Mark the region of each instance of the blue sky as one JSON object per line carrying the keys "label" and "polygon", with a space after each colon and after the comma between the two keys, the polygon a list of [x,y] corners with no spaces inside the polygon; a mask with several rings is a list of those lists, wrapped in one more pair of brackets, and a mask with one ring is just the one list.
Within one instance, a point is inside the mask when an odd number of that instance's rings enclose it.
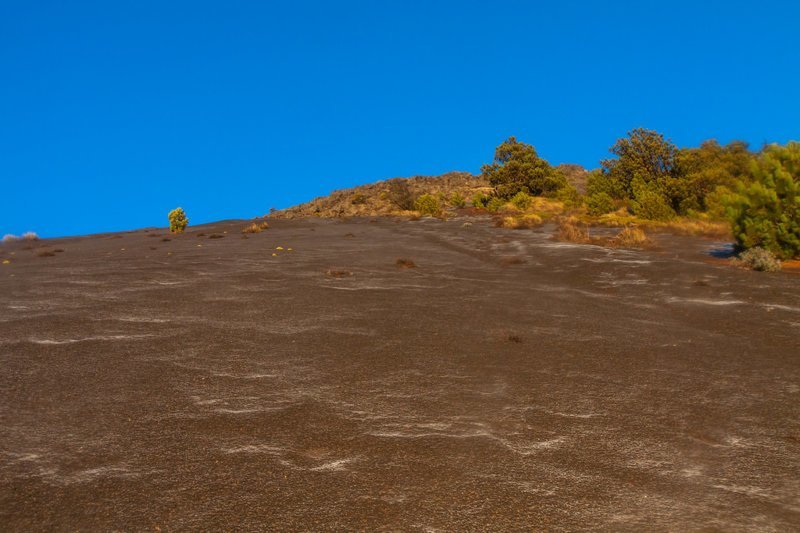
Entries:
{"label": "blue sky", "polygon": [[492,157],[494,147],[510,134],[530,143],[552,163],[572,162],[595,168],[616,138],[639,126],[660,130],[682,147],[709,138],[746,140],[755,145],[800,138],[800,37],[800,2],[788,1],[455,2],[344,2],[146,1],[49,2],[0,0],[0,234],[32,230],[49,237],[166,225],[166,212],[183,205],[192,223],[260,215],[340,188],[391,177],[477,169]]}

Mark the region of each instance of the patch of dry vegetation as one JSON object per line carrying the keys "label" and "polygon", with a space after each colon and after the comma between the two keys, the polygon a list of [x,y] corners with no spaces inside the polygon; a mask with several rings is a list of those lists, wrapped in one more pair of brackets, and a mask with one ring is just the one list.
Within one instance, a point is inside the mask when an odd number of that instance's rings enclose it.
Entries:
{"label": "patch of dry vegetation", "polygon": [[647,236],[644,230],[635,226],[629,226],[622,229],[616,236],[611,237],[591,236],[590,231],[590,226],[575,217],[558,218],[554,239],[563,242],[569,242],[579,244],[588,244],[608,247],[631,248],[639,248],[651,245],[651,241]]}
{"label": "patch of dry vegetation", "polygon": [[326,276],[332,278],[338,279],[350,277],[354,274],[351,271],[342,269],[330,269],[326,271]]}
{"label": "patch of dry vegetation", "polygon": [[760,247],[756,247],[745,250],[739,256],[733,259],[732,263],[736,266],[762,272],[777,272],[781,270],[781,261],[770,251]]}
{"label": "patch of dry vegetation", "polygon": [[725,221],[702,218],[679,217],[668,221],[659,221],[640,218],[633,215],[624,208],[598,217],[582,217],[585,222],[592,225],[611,227],[626,227],[634,225],[645,229],[651,232],[661,232],[679,235],[698,236],[713,238],[724,239],[731,237],[730,224]]}
{"label": "patch of dry vegetation", "polygon": [[500,262],[501,266],[510,266],[519,265],[527,263],[527,261],[525,258],[518,256],[508,256],[500,258]]}
{"label": "patch of dry vegetation", "polygon": [[269,228],[269,225],[267,221],[260,222],[255,222],[246,227],[241,230],[243,234],[252,234],[259,233]]}
{"label": "patch of dry vegetation", "polygon": [[574,217],[566,217],[564,218],[559,218],[556,223],[556,231],[554,235],[555,239],[561,242],[567,242],[579,244],[592,244],[593,242],[589,233],[589,229],[588,225],[582,224],[581,221]]}
{"label": "patch of dry vegetation", "polygon": [[534,213],[517,216],[506,216],[495,220],[495,226],[498,227],[510,229],[530,229],[539,226],[543,223],[542,217]]}
{"label": "patch of dry vegetation", "polygon": [[639,248],[650,244],[650,240],[642,229],[635,227],[626,227],[618,235],[609,241],[611,245],[624,248]]}
{"label": "patch of dry vegetation", "polygon": [[485,178],[464,172],[452,172],[439,176],[419,176],[408,178],[396,178],[348,189],[336,191],[327,196],[317,198],[309,202],[280,211],[273,214],[276,218],[325,217],[336,218],[360,216],[375,216],[394,215],[413,216],[417,199],[424,195],[432,197],[445,209],[459,209],[464,207],[466,198],[471,198],[476,191],[487,190],[488,184]]}

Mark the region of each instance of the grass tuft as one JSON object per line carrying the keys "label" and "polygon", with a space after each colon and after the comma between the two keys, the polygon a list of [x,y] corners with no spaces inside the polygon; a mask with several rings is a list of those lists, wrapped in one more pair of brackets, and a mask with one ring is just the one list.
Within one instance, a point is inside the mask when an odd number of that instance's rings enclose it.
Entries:
{"label": "grass tuft", "polygon": [[243,234],[253,234],[262,232],[264,230],[269,228],[269,225],[267,221],[263,221],[259,223],[257,222],[252,223],[241,230]]}
{"label": "grass tuft", "polygon": [[333,278],[339,279],[352,276],[354,274],[350,271],[341,269],[330,269],[326,272],[326,276]]}
{"label": "grass tuft", "polygon": [[614,246],[625,248],[636,248],[644,246],[650,243],[650,240],[647,236],[644,231],[636,227],[625,227],[617,236],[612,239],[610,243]]}
{"label": "grass tuft", "polygon": [[556,240],[563,242],[568,242],[580,244],[591,244],[592,240],[589,234],[588,226],[582,225],[575,217],[561,218],[557,222],[557,229],[554,236]]}

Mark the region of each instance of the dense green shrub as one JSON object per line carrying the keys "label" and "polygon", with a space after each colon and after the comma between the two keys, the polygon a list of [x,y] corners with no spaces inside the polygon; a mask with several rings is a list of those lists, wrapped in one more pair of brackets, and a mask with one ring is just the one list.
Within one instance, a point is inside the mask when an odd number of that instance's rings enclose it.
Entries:
{"label": "dense green shrub", "polygon": [[731,187],[738,181],[747,180],[754,155],[744,142],[737,141],[721,147],[716,141],[706,141],[699,148],[679,149],[662,135],[654,131],[639,128],[629,132],[627,137],[618,140],[610,150],[616,157],[601,161],[601,170],[592,172],[587,181],[587,193],[590,197],[603,193],[616,200],[625,200],[637,216],[657,220],[665,220],[673,217],[677,214],[684,215],[702,212],[711,208],[720,215],[718,190]]}
{"label": "dense green shrub", "polygon": [[659,188],[662,183],[677,175],[677,159],[678,149],[661,134],[654,131],[638,128],[628,132],[628,137],[620,139],[614,144],[610,150],[617,158],[601,160],[602,171],[606,176],[608,182],[606,193],[619,199],[634,198],[634,183],[639,182],[647,187]]}
{"label": "dense green shrub", "polygon": [[184,210],[180,207],[168,212],[168,218],[170,226],[170,231],[173,233],[182,233],[188,225],[188,219]]}
{"label": "dense green shrub", "polygon": [[770,251],[760,247],[755,247],[743,251],[734,261],[735,264],[757,271],[776,272],[781,270],[781,261]]}
{"label": "dense green shrub", "polygon": [[597,192],[587,197],[586,202],[589,214],[593,216],[598,216],[615,211],[615,204],[613,199],[608,193],[601,191],[602,192]]}
{"label": "dense green shrub", "polygon": [[511,137],[496,148],[493,164],[484,165],[481,169],[483,175],[495,189],[496,196],[505,199],[509,199],[521,191],[535,196],[552,195],[567,183],[563,174],[538,155],[533,146],[518,141]]}
{"label": "dense green shrub", "polygon": [[449,201],[450,205],[457,208],[462,208],[466,206],[466,201],[463,195],[457,191],[450,196]]}
{"label": "dense green shrub", "polygon": [[496,212],[503,208],[506,204],[505,200],[496,196],[492,196],[486,204],[486,209],[491,212]]}
{"label": "dense green shrub", "polygon": [[604,172],[600,169],[591,171],[587,179],[587,196],[593,196],[602,193],[613,199],[628,199],[627,193],[621,182],[615,179],[609,174]]}
{"label": "dense green shrub", "polygon": [[765,148],[758,161],[752,165],[752,182],[739,182],[735,193],[728,195],[725,199],[727,213],[731,221],[733,233],[740,248],[745,249],[761,247],[784,259],[800,257],[800,142],[790,142],[786,146],[772,145]]}
{"label": "dense green shrub", "polygon": [[583,203],[583,197],[575,186],[568,184],[556,192],[555,198],[563,203],[565,207],[580,207]]}
{"label": "dense green shrub", "polygon": [[414,205],[416,211],[423,215],[438,216],[441,212],[442,208],[438,198],[435,196],[428,194],[423,194],[417,199]]}
{"label": "dense green shrub", "polygon": [[518,209],[523,211],[528,209],[531,205],[532,201],[532,197],[524,191],[520,191],[513,196],[510,200],[510,203]]}
{"label": "dense green shrub", "polygon": [[747,143],[740,141],[734,141],[724,146],[713,140],[703,142],[698,148],[686,148],[679,151],[677,161],[680,177],[679,186],[671,195],[677,199],[676,208],[679,213],[684,214],[694,211],[715,211],[719,217],[718,200],[716,191],[720,189],[732,189],[736,187],[737,182],[743,180],[748,181],[752,165],[757,155],[749,150]]}
{"label": "dense green shrub", "polygon": [[473,195],[472,200],[472,206],[480,209],[485,208],[490,199],[490,197],[482,192],[478,192]]}
{"label": "dense green shrub", "polygon": [[668,220],[675,217],[675,212],[669,204],[663,195],[653,188],[642,185],[643,186],[637,186],[631,204],[631,211],[637,216],[645,219],[654,220]]}

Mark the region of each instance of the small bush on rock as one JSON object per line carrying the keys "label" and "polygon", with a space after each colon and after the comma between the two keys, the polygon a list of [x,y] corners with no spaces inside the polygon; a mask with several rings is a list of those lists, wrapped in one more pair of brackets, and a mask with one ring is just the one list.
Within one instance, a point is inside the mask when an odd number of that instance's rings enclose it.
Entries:
{"label": "small bush on rock", "polygon": [[454,192],[449,199],[449,203],[454,207],[458,208],[462,208],[466,206],[466,201],[463,195],[458,192]]}
{"label": "small bush on rock", "polygon": [[170,231],[173,233],[182,233],[188,225],[188,219],[185,212],[182,208],[179,207],[169,212],[168,217],[170,225]]}
{"label": "small bush on rock", "polygon": [[746,250],[739,255],[733,262],[737,265],[757,271],[772,272],[776,272],[781,270],[781,262],[773,253],[766,249],[759,247],[755,247]]}
{"label": "small bush on rock", "polygon": [[259,233],[264,230],[269,228],[269,225],[267,221],[263,221],[259,223],[254,223],[242,229],[242,233],[246,234]]}
{"label": "small bush on rock", "polygon": [[569,242],[581,244],[586,244],[591,242],[591,238],[589,234],[588,227],[581,225],[577,219],[571,218],[557,220],[557,231],[555,235],[556,240],[564,242]]}
{"label": "small bush on rock", "polygon": [[440,214],[442,209],[439,201],[435,196],[428,194],[423,194],[418,198],[414,204],[415,210],[423,215],[436,216]]}
{"label": "small bush on rock", "polygon": [[620,232],[612,241],[612,245],[626,248],[629,247],[633,248],[640,247],[650,242],[644,231],[635,227],[627,227]]}

